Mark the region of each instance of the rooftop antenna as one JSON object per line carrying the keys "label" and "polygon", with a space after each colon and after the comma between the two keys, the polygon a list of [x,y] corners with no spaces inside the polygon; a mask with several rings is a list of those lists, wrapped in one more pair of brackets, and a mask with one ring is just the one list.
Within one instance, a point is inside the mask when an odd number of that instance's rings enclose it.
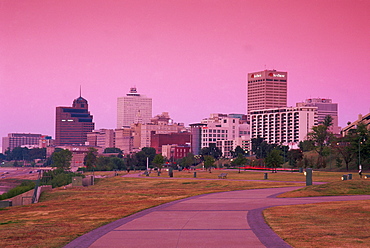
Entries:
{"label": "rooftop antenna", "polygon": [[80,86],[80,98],[81,96],[81,84]]}

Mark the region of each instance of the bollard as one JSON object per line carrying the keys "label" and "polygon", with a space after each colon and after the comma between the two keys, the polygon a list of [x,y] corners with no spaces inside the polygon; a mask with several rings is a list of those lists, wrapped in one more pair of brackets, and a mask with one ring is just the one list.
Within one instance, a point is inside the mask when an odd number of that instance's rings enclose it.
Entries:
{"label": "bollard", "polygon": [[171,168],[169,168],[169,177],[173,177],[173,169]]}
{"label": "bollard", "polygon": [[264,180],[267,180],[268,178],[268,173],[264,173]]}
{"label": "bollard", "polygon": [[299,168],[299,173],[303,173],[303,168]]}
{"label": "bollard", "polygon": [[348,180],[351,180],[352,178],[352,174],[348,174]]}
{"label": "bollard", "polygon": [[306,171],[306,186],[308,186],[312,185],[312,168],[307,168]]}
{"label": "bollard", "polygon": [[159,175],[160,177],[161,171],[158,170],[157,173],[158,177]]}
{"label": "bollard", "polygon": [[194,178],[196,178],[196,174],[198,173],[194,172]]}
{"label": "bollard", "polygon": [[343,182],[345,180],[347,180],[347,175],[343,175],[342,178]]}
{"label": "bollard", "polygon": [[145,172],[146,176],[149,176],[149,172],[147,171]]}

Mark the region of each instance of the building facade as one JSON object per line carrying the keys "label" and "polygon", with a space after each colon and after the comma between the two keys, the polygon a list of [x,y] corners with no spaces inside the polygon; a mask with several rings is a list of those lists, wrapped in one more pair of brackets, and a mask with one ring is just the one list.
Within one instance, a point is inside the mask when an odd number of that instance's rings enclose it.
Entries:
{"label": "building facade", "polygon": [[177,133],[186,132],[187,130],[183,123],[174,123],[169,116],[167,112],[165,112],[151,119],[150,123],[144,124],[138,123],[131,126],[133,138],[133,148],[141,150],[144,147],[151,147],[151,136],[153,133],[158,134],[164,134]]}
{"label": "building facade", "polygon": [[338,125],[338,104],[332,102],[332,99],[322,98],[312,98],[310,99],[306,99],[304,102],[296,103],[296,106],[299,107],[305,106],[312,107],[317,107],[317,110],[318,124],[322,124],[326,116],[329,115],[332,117],[332,125],[330,128],[331,132],[335,134],[339,134],[340,132],[340,128]]}
{"label": "building facade", "polygon": [[265,139],[267,143],[287,145],[292,147],[297,145],[301,141],[305,140],[308,133],[312,131],[312,127],[317,125],[317,107],[287,107],[283,108],[279,108],[258,110],[251,111],[251,139],[260,137]]}
{"label": "building facade", "polygon": [[152,117],[152,99],[138,93],[137,94],[137,89],[134,87],[130,88],[130,92],[124,97],[117,97],[117,129],[120,129],[124,127],[129,127],[133,124],[140,123],[144,124],[149,123]]}
{"label": "building facade", "polygon": [[[239,118],[234,115],[220,114],[211,114],[210,117],[202,120],[201,123],[190,124],[191,130],[191,150],[194,155],[199,155],[202,148],[206,147],[215,146],[218,144],[224,147],[218,147],[222,150],[227,151],[229,143],[225,141],[235,140],[243,136],[247,136],[249,132],[247,129],[248,124]],[[225,142],[218,142],[223,141]]]}
{"label": "building facade", "polygon": [[151,143],[150,147],[156,149],[156,153],[158,154],[162,153],[162,146],[165,145],[170,145],[175,144],[185,146],[183,145],[190,144],[190,133],[188,132],[176,133],[162,134],[158,134],[154,132],[152,132],[151,139]]}
{"label": "building facade", "polygon": [[110,148],[114,147],[114,130],[112,129],[101,129],[99,130],[95,130],[92,132],[87,134],[87,144],[91,146],[101,147],[104,151],[105,148]]}
{"label": "building facade", "polygon": [[123,128],[119,129],[116,129],[114,132],[114,147],[118,148],[122,150],[124,154],[131,154],[129,153],[134,152],[137,151],[133,149],[134,145],[134,141],[133,132],[131,128]]}
{"label": "building facade", "polygon": [[161,152],[162,156],[166,157],[169,161],[173,162],[179,159],[186,157],[189,152],[190,154],[190,146],[184,145],[178,145],[174,144],[172,145],[163,145],[161,148]]}
{"label": "building facade", "polygon": [[274,70],[266,70],[257,72],[248,73],[247,86],[247,114],[254,110],[276,108],[283,107],[287,107],[287,72],[283,72]]}
{"label": "building facade", "polygon": [[88,110],[88,101],[80,96],[73,101],[72,107],[56,107],[56,117],[55,140],[55,145],[75,145],[84,144],[87,140],[87,133],[94,131],[94,126],[93,117]]}
{"label": "building facade", "polygon": [[29,147],[42,148],[47,147],[42,145],[45,143],[46,144],[48,140],[50,145],[51,137],[49,136],[39,134],[23,133],[9,133],[7,137],[3,137],[2,140],[2,153],[4,153],[8,149],[12,150],[16,147],[20,147],[25,146]]}
{"label": "building facade", "polygon": [[349,123],[348,124],[348,125],[341,130],[341,133],[343,137],[347,135],[352,129],[356,129],[359,124],[365,125],[368,131],[369,129],[370,131],[370,113],[369,113],[365,115],[360,114],[359,113],[358,118],[356,121]]}

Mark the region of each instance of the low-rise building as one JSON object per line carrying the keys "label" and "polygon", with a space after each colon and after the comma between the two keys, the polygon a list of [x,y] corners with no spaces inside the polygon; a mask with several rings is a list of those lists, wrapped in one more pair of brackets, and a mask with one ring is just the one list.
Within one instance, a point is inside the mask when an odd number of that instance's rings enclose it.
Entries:
{"label": "low-rise building", "polygon": [[9,133],[7,137],[3,137],[2,140],[2,153],[4,153],[8,149],[12,150],[16,147],[22,147],[43,148],[47,146],[48,143],[50,145],[52,141],[50,136],[40,134],[24,133]]}
{"label": "low-rise building", "polygon": [[351,129],[356,129],[359,124],[363,124],[363,125],[367,126],[367,129],[370,130],[370,113],[367,114],[363,116],[362,114],[359,115],[357,120],[351,123],[348,123],[348,125],[342,129],[341,133],[343,137],[347,135]]}

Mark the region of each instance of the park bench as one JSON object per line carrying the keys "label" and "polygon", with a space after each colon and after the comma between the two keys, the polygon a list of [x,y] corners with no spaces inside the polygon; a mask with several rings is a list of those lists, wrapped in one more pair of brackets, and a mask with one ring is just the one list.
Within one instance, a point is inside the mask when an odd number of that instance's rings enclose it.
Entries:
{"label": "park bench", "polygon": [[225,179],[226,178],[228,173],[220,173],[222,174],[218,175],[218,178],[221,179]]}

